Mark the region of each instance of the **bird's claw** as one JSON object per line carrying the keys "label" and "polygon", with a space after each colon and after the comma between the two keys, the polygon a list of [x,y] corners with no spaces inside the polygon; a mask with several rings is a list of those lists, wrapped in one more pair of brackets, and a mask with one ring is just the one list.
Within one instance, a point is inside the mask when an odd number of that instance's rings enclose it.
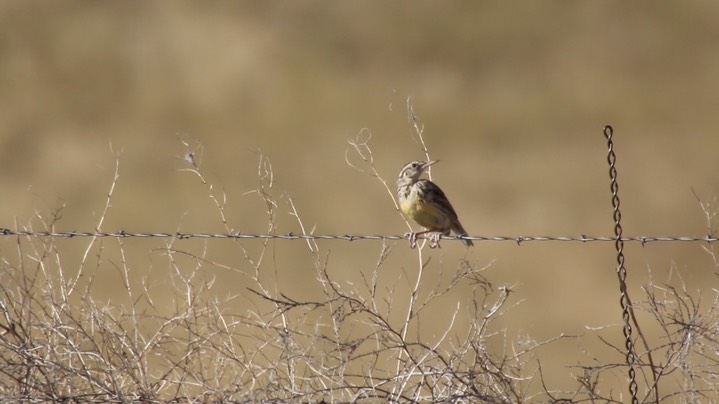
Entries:
{"label": "bird's claw", "polygon": [[[439,243],[441,239],[442,234],[441,232],[437,232],[431,234],[428,238],[430,243],[429,246],[431,248],[441,248]],[[417,244],[417,232],[409,232],[404,234],[404,236],[409,242],[411,250],[412,249],[416,248]]]}
{"label": "bird's claw", "polygon": [[413,232],[407,232],[409,233],[405,233],[404,237],[409,241],[410,248],[412,249],[416,248],[417,242],[417,234]]}
{"label": "bird's claw", "polygon": [[438,233],[432,233],[429,238],[430,242],[430,248],[441,248],[439,242],[441,238],[442,233],[436,232]]}

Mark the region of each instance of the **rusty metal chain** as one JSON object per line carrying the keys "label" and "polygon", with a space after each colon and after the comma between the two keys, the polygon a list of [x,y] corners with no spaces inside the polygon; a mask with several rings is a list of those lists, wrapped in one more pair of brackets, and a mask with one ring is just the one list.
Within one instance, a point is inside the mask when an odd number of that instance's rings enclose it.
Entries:
{"label": "rusty metal chain", "polygon": [[623,333],[625,338],[626,358],[626,362],[628,367],[629,385],[629,389],[632,403],[638,403],[638,388],[634,366],[637,361],[634,344],[632,337],[631,301],[628,294],[626,281],[627,273],[625,265],[623,230],[621,224],[621,220],[620,199],[618,193],[619,188],[617,180],[616,155],[614,151],[613,136],[613,128],[605,125],[604,134],[607,140],[611,198],[613,209],[614,228],[615,238],[615,246],[617,253],[617,263],[616,272],[618,276],[620,291],[620,303],[622,311],[623,325]]}

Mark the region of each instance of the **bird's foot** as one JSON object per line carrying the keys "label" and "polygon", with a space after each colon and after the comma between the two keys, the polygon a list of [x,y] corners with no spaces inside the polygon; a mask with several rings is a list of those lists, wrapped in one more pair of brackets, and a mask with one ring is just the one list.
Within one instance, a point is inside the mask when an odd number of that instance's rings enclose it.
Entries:
{"label": "bird's foot", "polygon": [[409,242],[410,248],[412,249],[416,248],[417,242],[417,233],[413,232],[407,232],[409,233],[405,233],[404,236]]}
{"label": "bird's foot", "polygon": [[429,238],[430,244],[430,248],[440,248],[440,246],[439,242],[441,238],[442,234],[441,232],[436,232],[431,234]]}

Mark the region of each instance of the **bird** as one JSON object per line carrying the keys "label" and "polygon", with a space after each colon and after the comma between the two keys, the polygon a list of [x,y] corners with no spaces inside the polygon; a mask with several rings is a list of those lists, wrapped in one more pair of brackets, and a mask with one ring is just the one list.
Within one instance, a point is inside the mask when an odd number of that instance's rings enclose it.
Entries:
{"label": "bird", "polygon": [[449,235],[451,230],[468,247],[473,245],[472,240],[461,238],[468,235],[459,220],[457,213],[440,187],[428,179],[420,178],[427,168],[440,160],[429,161],[415,160],[404,165],[399,174],[397,181],[397,195],[400,209],[402,213],[426,229],[420,232],[411,232],[406,235],[412,247],[416,246],[416,239],[419,234],[433,233],[430,237],[431,247],[436,247],[442,235]]}

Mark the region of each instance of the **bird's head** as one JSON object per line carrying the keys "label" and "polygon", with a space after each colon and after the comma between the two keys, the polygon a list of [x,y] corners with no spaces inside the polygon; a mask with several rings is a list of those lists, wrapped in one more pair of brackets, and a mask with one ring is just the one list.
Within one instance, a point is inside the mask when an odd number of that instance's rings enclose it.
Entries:
{"label": "bird's head", "polygon": [[429,161],[429,162],[418,160],[407,163],[400,172],[399,177],[400,179],[412,181],[417,181],[426,169],[430,166],[438,162],[440,160]]}

